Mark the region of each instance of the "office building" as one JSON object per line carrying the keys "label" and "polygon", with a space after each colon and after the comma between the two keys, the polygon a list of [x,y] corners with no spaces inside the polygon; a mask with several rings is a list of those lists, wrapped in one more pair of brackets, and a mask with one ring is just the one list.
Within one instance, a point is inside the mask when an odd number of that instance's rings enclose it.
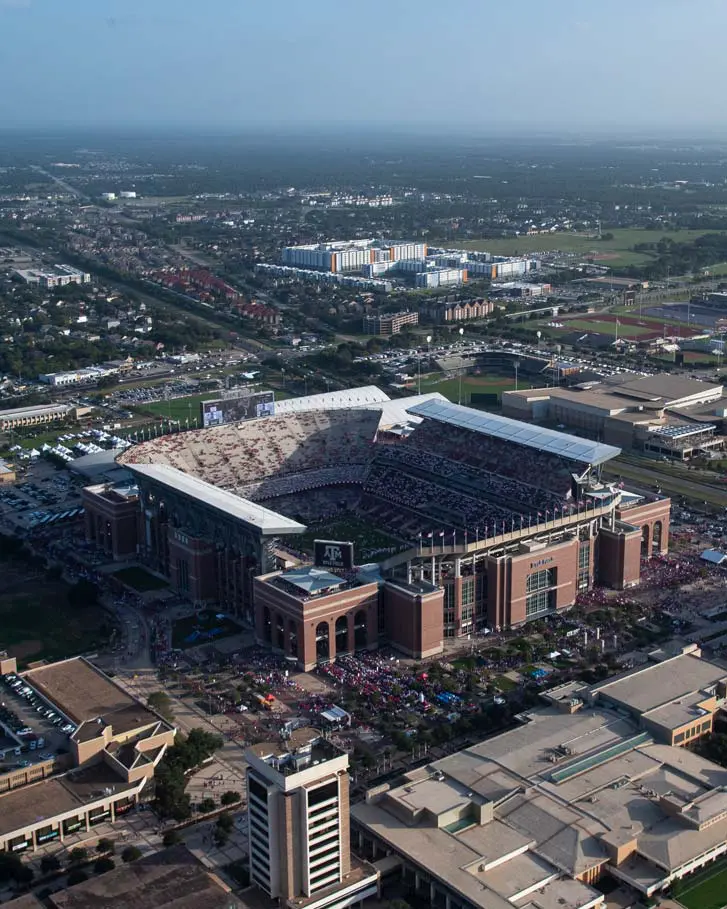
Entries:
{"label": "office building", "polygon": [[49,289],[72,284],[86,284],[91,282],[91,275],[70,266],[62,264],[55,264],[51,270],[27,269],[16,269],[13,273],[29,284],[36,284],[41,287]]}
{"label": "office building", "polygon": [[[174,740],[175,728],[152,710],[139,702],[84,658],[74,658],[18,673],[15,659],[0,655],[0,683],[3,699],[26,725],[16,729],[0,723],[1,738],[11,744],[0,761],[0,849],[17,853],[34,850],[53,840],[63,842],[80,831],[88,833],[101,824],[112,822],[139,804],[160,760]],[[41,715],[59,731],[48,731],[40,722]],[[18,765],[21,753],[26,759]]]}
{"label": "office building", "polygon": [[593,885],[607,875],[648,899],[727,853],[727,770],[672,742],[674,728],[698,729],[687,742],[711,729],[711,718],[724,702],[726,668],[702,661],[696,651],[664,659],[658,651],[647,667],[592,686],[574,682],[542,693],[546,704],[519,715],[517,728],[404,775],[403,781],[380,786],[351,808],[354,847],[382,870],[382,879],[401,877],[405,887],[433,904],[458,909],[511,909],[515,907],[594,909],[606,901]]}
{"label": "office building", "polygon": [[350,848],[348,756],[323,738],[318,730],[306,727],[293,730],[286,739],[276,743],[257,744],[247,749],[248,834],[251,883],[284,906],[294,909],[302,904],[308,909],[340,909],[378,894],[378,875],[372,867],[352,856]]}
{"label": "office building", "polygon": [[678,460],[684,460],[723,447],[727,406],[722,385],[709,383],[681,376],[660,374],[655,376],[617,376],[598,382],[589,382],[567,387],[539,388],[505,392],[502,396],[503,413],[514,418],[542,422],[559,423],[623,448],[637,450]]}
{"label": "office building", "polygon": [[364,239],[352,241],[336,241],[283,248],[281,255],[282,264],[308,269],[319,269],[335,273],[350,271],[360,271],[365,265],[381,262],[394,262],[401,259],[414,258],[422,258],[426,256],[427,248],[426,243],[408,242],[393,243],[381,240]]}

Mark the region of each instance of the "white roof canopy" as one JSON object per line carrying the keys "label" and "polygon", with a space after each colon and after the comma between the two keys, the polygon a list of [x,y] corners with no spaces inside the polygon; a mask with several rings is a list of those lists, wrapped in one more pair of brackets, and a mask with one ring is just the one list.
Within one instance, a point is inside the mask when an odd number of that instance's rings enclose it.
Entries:
{"label": "white roof canopy", "polygon": [[598,465],[620,454],[622,449],[505,417],[480,411],[464,406],[432,400],[413,406],[407,410],[412,414],[538,450],[550,454],[589,465]]}

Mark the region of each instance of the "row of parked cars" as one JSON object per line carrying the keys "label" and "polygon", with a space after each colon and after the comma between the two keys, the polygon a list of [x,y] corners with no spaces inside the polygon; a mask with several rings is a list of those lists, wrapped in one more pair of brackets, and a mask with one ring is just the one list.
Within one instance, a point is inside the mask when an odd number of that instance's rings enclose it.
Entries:
{"label": "row of parked cars", "polygon": [[76,727],[54,709],[30,686],[20,677],[14,674],[4,675],[5,684],[18,696],[25,699],[32,708],[41,716],[65,733],[70,734],[75,731]]}

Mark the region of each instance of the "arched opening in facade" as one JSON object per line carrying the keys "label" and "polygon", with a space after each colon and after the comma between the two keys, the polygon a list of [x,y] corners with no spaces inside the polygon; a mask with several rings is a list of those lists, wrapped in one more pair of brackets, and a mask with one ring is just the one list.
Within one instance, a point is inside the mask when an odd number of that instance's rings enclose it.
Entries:
{"label": "arched opening in facade", "polygon": [[266,642],[272,643],[272,625],[270,611],[268,607],[263,607],[263,637]]}
{"label": "arched opening in facade", "polygon": [[652,535],[652,550],[654,554],[660,554],[662,550],[662,542],[663,526],[661,521],[656,521],[653,526]]}
{"label": "arched opening in facade", "polygon": [[336,620],[335,627],[336,655],[345,653],[349,650],[348,641],[348,621],[346,616],[341,616]]}
{"label": "arched opening in facade", "polygon": [[291,656],[296,657],[298,656],[298,649],[297,626],[292,620],[289,620],[288,625],[289,652]]}
{"label": "arched opening in facade", "polygon": [[650,528],[648,524],[643,526],[642,530],[641,553],[642,557],[647,557],[651,554],[650,545]]}
{"label": "arched opening in facade", "polygon": [[316,656],[318,661],[326,661],[330,659],[329,622],[320,622],[316,628]]}
{"label": "arched opening in facade", "polygon": [[278,613],[276,616],[276,647],[282,650],[285,648],[285,634],[283,617]]}
{"label": "arched opening in facade", "polygon": [[354,621],[354,633],[355,649],[359,650],[365,648],[367,645],[367,616],[365,611],[361,610],[355,614]]}

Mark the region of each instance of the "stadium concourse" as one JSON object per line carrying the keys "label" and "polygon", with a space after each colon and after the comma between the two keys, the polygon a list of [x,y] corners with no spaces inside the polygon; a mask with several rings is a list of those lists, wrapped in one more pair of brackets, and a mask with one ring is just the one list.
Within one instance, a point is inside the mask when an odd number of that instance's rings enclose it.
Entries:
{"label": "stadium concourse", "polygon": [[[258,639],[307,667],[359,649],[375,649],[383,639],[416,658],[441,652],[444,641],[490,628],[508,627],[570,607],[578,594],[597,584],[623,589],[639,583],[641,557],[668,551],[670,501],[661,497],[646,498],[602,482],[601,466],[620,452],[618,448],[451,403],[436,393],[389,401],[380,390],[370,387],[297,399],[275,415],[170,435],[132,446],[117,459],[135,478],[124,486],[94,486],[84,490],[87,538],[118,560],[137,558],[168,578],[175,589],[195,603],[214,603],[254,623]],[[286,538],[294,544],[309,522],[324,529],[323,518],[339,520],[349,515],[391,536],[397,544],[379,563],[356,566],[354,558],[299,565],[292,572],[279,569]]]}

